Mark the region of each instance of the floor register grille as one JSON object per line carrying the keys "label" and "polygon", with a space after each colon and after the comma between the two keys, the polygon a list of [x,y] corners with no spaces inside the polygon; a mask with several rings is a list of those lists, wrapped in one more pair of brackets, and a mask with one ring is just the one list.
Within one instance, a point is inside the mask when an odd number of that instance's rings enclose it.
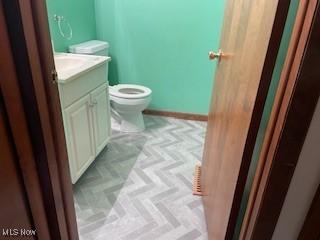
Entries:
{"label": "floor register grille", "polygon": [[203,196],[203,194],[201,190],[201,167],[200,165],[196,165],[194,174],[193,189],[193,195],[202,196]]}

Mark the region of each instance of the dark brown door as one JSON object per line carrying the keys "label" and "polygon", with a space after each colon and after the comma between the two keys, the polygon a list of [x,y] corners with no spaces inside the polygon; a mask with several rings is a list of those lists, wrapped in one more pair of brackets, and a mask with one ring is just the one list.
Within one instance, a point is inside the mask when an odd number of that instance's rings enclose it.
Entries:
{"label": "dark brown door", "polygon": [[[50,129],[50,121],[46,120],[44,125],[39,119],[39,113],[44,114],[47,110],[46,106],[39,108],[39,104],[45,105],[47,99],[46,94],[40,87],[40,83],[32,82],[36,79],[41,82],[43,79],[34,77],[31,73],[35,72],[39,75],[41,71],[34,71],[30,68],[31,63],[39,67],[41,64],[36,61],[40,59],[33,49],[37,46],[37,42],[33,38],[32,45],[33,55],[29,55],[26,46],[26,38],[25,31],[34,37],[34,33],[31,28],[32,24],[28,21],[22,21],[22,13],[26,15],[31,19],[30,8],[25,7],[20,10],[21,5],[30,3],[30,1],[0,1],[0,50],[1,54],[0,61],[0,91],[8,120],[7,128],[14,145],[10,151],[14,154],[17,171],[21,171],[21,187],[25,193],[26,200],[24,204],[16,203],[29,211],[32,218],[32,224],[36,230],[37,239],[44,240],[59,239],[63,240],[72,239],[77,239],[77,237],[68,237],[66,231],[67,226],[65,222],[64,213],[64,203],[61,199],[59,192],[60,183],[50,169],[56,167],[55,163],[55,154],[51,151],[52,147],[50,136],[42,134]],[[11,206],[3,205],[7,212],[11,210],[12,215],[3,215],[1,210],[0,215],[6,221],[11,221],[19,227],[19,221],[25,222],[23,215],[15,211],[15,203],[13,200]],[[11,187],[12,196],[18,196],[15,189]],[[0,199],[4,194],[1,192],[9,189],[0,188]],[[4,147],[1,145],[1,156]],[[13,239],[24,239],[21,237],[16,237]],[[27,27],[24,32],[23,26]],[[20,195],[19,199],[24,199]],[[40,3],[44,1],[36,1]],[[46,141],[49,142],[47,146]]]}
{"label": "dark brown door", "polygon": [[320,186],[319,186],[312,203],[307,216],[304,222],[304,224],[300,233],[299,238],[298,240],[319,240],[320,238],[320,230],[319,226],[320,218]]}
{"label": "dark brown door", "polygon": [[259,0],[261,1],[227,0],[220,47],[223,55],[216,55],[218,63],[208,124],[202,169],[201,184],[209,237],[210,240],[220,240],[225,239],[236,188],[248,134],[264,65],[279,1]]}
{"label": "dark brown door", "polygon": [[2,102],[2,97],[0,94],[0,146],[1,150],[0,169],[0,239],[19,239],[21,236],[24,239],[34,239],[34,229],[29,214],[28,204],[26,198],[23,185],[17,163],[16,154],[10,138],[10,134],[7,127],[5,112]]}

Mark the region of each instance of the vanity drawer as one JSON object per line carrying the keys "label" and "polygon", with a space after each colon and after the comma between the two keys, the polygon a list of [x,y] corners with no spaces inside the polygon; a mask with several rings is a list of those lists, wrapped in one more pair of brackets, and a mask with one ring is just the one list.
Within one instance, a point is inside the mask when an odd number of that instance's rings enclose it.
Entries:
{"label": "vanity drawer", "polygon": [[87,94],[101,85],[107,83],[107,75],[106,77],[107,69],[107,64],[103,64],[96,68],[90,70],[81,74],[71,81],[63,84],[59,84],[59,90],[62,108],[66,108],[74,102]]}

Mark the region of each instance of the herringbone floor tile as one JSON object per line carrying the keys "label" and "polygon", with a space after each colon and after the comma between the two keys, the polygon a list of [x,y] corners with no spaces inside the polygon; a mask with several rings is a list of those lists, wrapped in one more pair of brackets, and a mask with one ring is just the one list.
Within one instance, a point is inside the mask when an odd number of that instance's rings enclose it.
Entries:
{"label": "herringbone floor tile", "polygon": [[165,240],[178,240],[207,239],[205,223],[202,205],[200,198],[192,195],[192,180],[194,167],[200,160],[202,155],[206,124],[202,122],[181,120],[169,118],[150,116],[145,116],[147,130],[142,133],[136,134],[126,134],[114,131],[112,139],[106,148],[74,186],[74,196],[79,231],[81,240],[152,240],[156,239]]}

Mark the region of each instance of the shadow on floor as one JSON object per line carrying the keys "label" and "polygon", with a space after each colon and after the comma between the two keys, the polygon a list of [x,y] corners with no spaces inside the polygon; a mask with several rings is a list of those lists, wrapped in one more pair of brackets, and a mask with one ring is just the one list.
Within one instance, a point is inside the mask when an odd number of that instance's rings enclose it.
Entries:
{"label": "shadow on floor", "polygon": [[195,164],[199,164],[201,158],[206,126],[203,122],[187,121],[169,118],[145,116],[146,130],[138,134],[126,134],[114,131],[108,148],[102,152],[98,158],[86,172],[74,187],[75,204],[80,240],[103,240],[107,239],[118,240],[148,240],[157,238],[162,239],[207,239],[206,230],[201,199],[192,195],[192,176]]}
{"label": "shadow on floor", "polygon": [[[77,215],[78,224],[79,228],[90,223],[95,222],[102,225],[106,224],[106,218],[109,214],[111,209],[116,208],[115,203],[120,192],[124,185],[128,186],[134,183],[129,179],[127,179],[138,158],[143,156],[142,149],[147,140],[145,136],[137,134],[129,135],[119,134],[115,131],[111,141],[105,149],[101,152],[97,158],[73,187],[74,193],[75,204]],[[99,223],[100,218],[102,221]]]}

